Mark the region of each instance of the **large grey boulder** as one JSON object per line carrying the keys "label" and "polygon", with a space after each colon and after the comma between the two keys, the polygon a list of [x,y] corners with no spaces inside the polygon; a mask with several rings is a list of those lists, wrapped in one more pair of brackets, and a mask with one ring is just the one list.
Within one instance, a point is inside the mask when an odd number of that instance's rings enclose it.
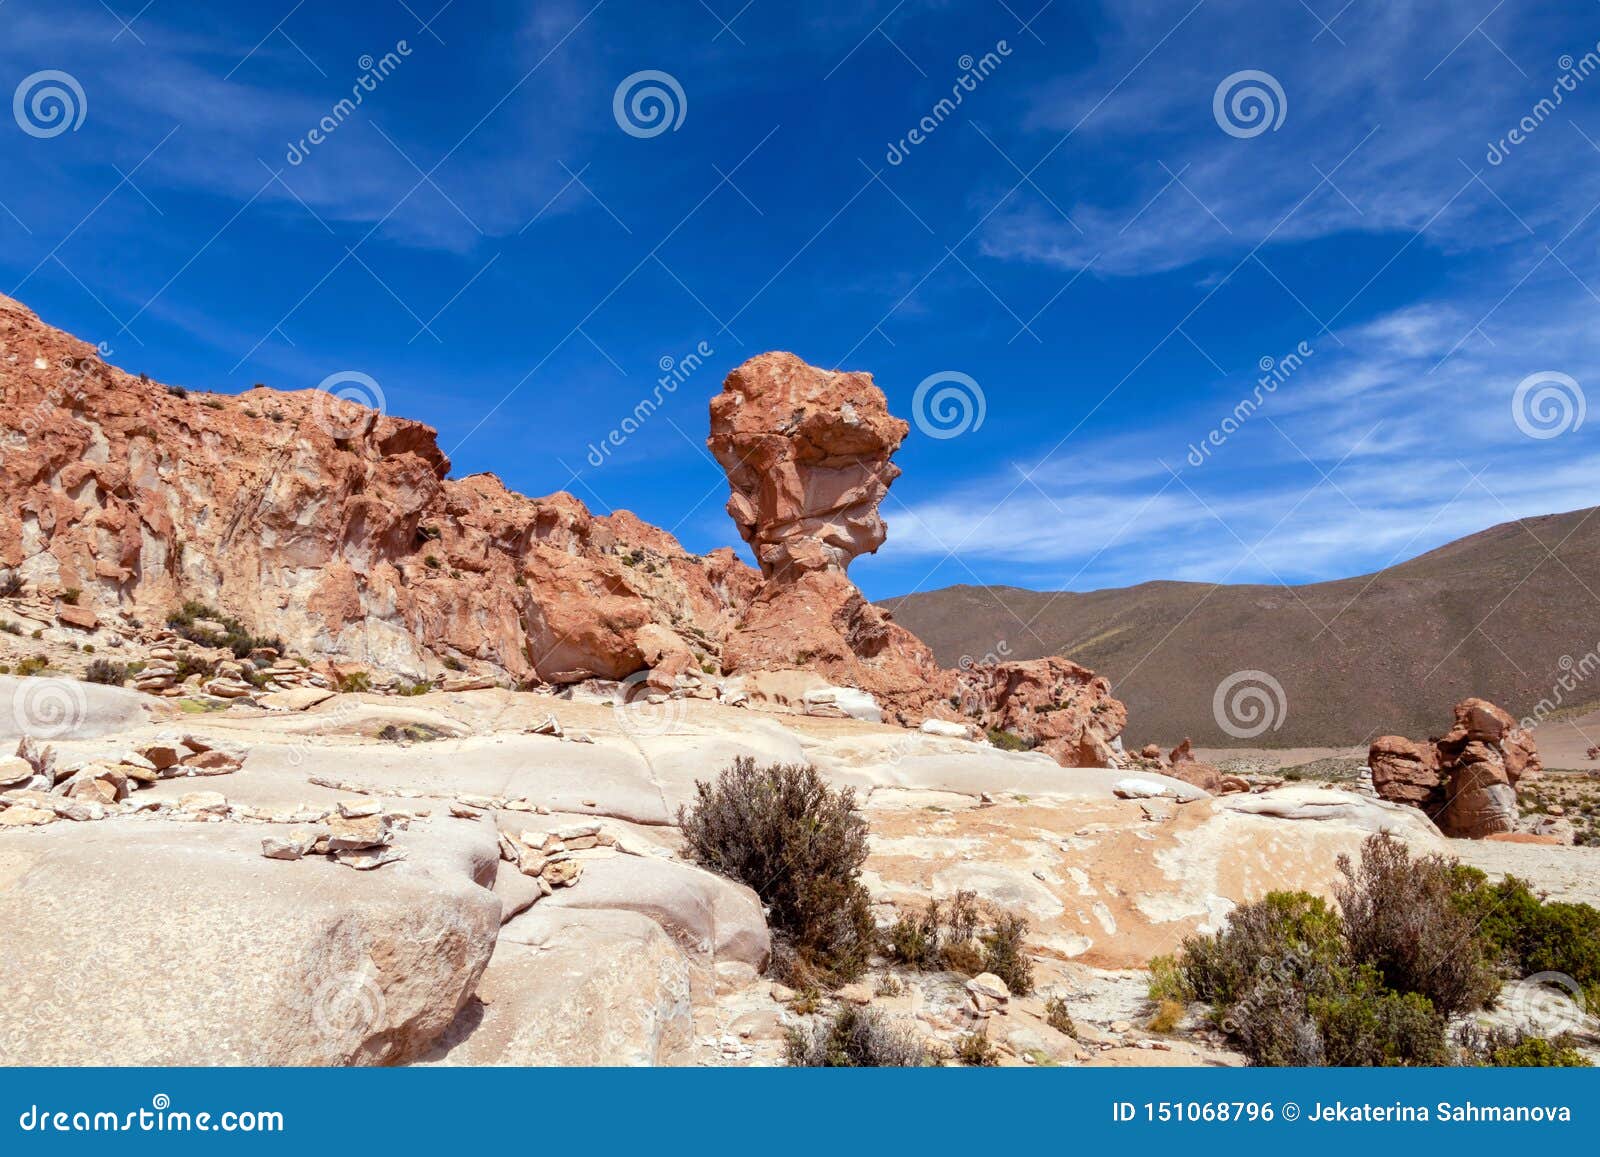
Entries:
{"label": "large grey boulder", "polygon": [[60,823],[0,840],[0,974],[6,977],[6,999],[0,1002],[0,1063],[36,1065],[363,1065],[404,1063],[431,1048],[470,996],[493,950],[502,905],[477,879],[492,879],[497,853],[488,825],[456,824],[449,832],[414,830],[396,840],[410,857],[376,871],[355,872],[320,856],[285,862],[260,855],[269,826],[124,820],[87,824]]}
{"label": "large grey boulder", "polygon": [[0,743],[8,746],[24,736],[44,741],[91,739],[140,724],[146,720],[152,699],[136,691],[61,677],[26,677],[0,676]]}
{"label": "large grey boulder", "polygon": [[693,1012],[689,961],[656,922],[635,912],[581,911],[553,907],[546,901],[508,923],[478,987],[478,998],[467,1006],[428,1061],[448,1065],[655,1065],[681,1062],[693,1040]]}
{"label": "large grey boulder", "polygon": [[761,903],[751,888],[699,868],[652,857],[620,855],[585,861],[582,876],[574,886],[558,891],[540,905],[591,910],[627,910],[645,915],[661,926],[685,952],[717,962],[738,961],[763,970],[771,954],[771,941]]}

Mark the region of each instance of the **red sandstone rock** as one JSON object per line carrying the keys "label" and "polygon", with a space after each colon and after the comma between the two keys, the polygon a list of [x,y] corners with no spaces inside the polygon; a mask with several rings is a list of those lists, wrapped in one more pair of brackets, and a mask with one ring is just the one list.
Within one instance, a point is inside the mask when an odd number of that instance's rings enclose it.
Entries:
{"label": "red sandstone rock", "polygon": [[533,499],[510,492],[491,474],[450,481],[448,461],[428,426],[348,405],[330,407],[327,393],[257,389],[238,395],[180,395],[105,363],[95,348],[47,326],[20,304],[0,296],[0,457],[7,486],[0,510],[0,568],[16,569],[38,586],[82,589],[80,617],[119,609],[155,622],[188,597],[215,605],[264,635],[281,635],[294,651],[418,677],[438,675],[445,658],[491,665],[522,681],[626,677],[645,663],[636,638],[640,627],[686,618],[703,628],[707,653],[752,596],[759,579],[728,552],[694,559],[668,534],[624,513],[596,519],[570,494]]}
{"label": "red sandstone rock", "polygon": [[1506,711],[1487,701],[1469,697],[1454,708],[1455,725],[1445,737],[1423,744],[1392,736],[1381,737],[1368,750],[1374,788],[1382,798],[1418,806],[1432,817],[1447,835],[1462,838],[1478,838],[1515,832],[1519,813],[1515,787],[1524,776],[1538,774],[1542,769],[1534,741]]}
{"label": "red sandstone rock", "polygon": [[1031,742],[1065,766],[1116,766],[1119,761],[1111,743],[1126,726],[1126,706],[1111,696],[1108,682],[1087,669],[1062,657],[1053,657],[978,667],[960,674],[956,687],[961,711],[977,718],[985,728],[1012,732]]}
{"label": "red sandstone rock", "polygon": [[812,571],[843,571],[856,556],[876,551],[886,539],[886,527],[877,509],[900,470],[889,461],[910,428],[889,414],[885,397],[866,373],[836,373],[814,368],[792,354],[776,352],[756,356],[734,370],[711,405],[710,450],[728,474],[732,494],[727,507],[743,538],[751,544],[765,577],[789,582]]}

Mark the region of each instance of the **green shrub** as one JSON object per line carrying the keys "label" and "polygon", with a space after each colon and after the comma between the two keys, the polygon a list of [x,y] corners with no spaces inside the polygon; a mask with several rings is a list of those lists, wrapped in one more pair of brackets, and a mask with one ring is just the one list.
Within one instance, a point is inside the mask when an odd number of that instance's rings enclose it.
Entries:
{"label": "green shrub", "polygon": [[1176,958],[1171,955],[1161,955],[1151,959],[1149,966],[1148,996],[1151,1001],[1157,1003],[1168,1000],[1185,1004],[1196,999],[1194,992],[1190,989]]}
{"label": "green shrub", "polygon": [[129,673],[125,664],[115,663],[105,659],[95,659],[90,663],[83,676],[84,680],[93,683],[116,686],[121,686],[126,682]]}
{"label": "green shrub", "polygon": [[1499,990],[1491,953],[1473,915],[1462,902],[1463,882],[1454,862],[1436,854],[1413,859],[1403,842],[1375,834],[1364,842],[1359,867],[1342,855],[1337,863],[1343,880],[1334,886],[1343,916],[1345,938],[1353,961],[1376,969],[1389,989],[1423,995],[1447,1018],[1481,1007]]}
{"label": "green shrub", "polygon": [[345,693],[355,693],[370,692],[372,688],[371,675],[366,671],[359,671],[337,677],[338,690]]}
{"label": "green shrub", "polygon": [[1217,935],[1185,939],[1179,965],[1185,986],[1197,998],[1219,1007],[1231,1006],[1251,991],[1268,970],[1280,981],[1290,983],[1337,962],[1341,953],[1339,917],[1322,899],[1305,893],[1274,892],[1255,902],[1240,905],[1230,914],[1227,924]]}
{"label": "green shrub", "polygon": [[1362,966],[1351,972],[1334,972],[1323,993],[1308,998],[1308,1011],[1319,1029],[1323,1045],[1323,1064],[1338,1067],[1436,1066],[1449,1064],[1445,1019],[1427,997],[1417,992],[1397,992],[1385,987],[1378,970]]}
{"label": "green shrub", "polygon": [[1473,869],[1457,868],[1457,878],[1466,890],[1458,901],[1470,920],[1477,926],[1501,969],[1511,976],[1524,977],[1543,972],[1563,973],[1584,989],[1588,1011],[1600,1014],[1600,910],[1586,904],[1542,901],[1525,882],[1511,875],[1490,886],[1484,874]]}
{"label": "green shrub", "polygon": [[14,570],[0,572],[0,598],[15,598],[22,593],[24,581],[21,575]]}
{"label": "green shrub", "polygon": [[1592,1063],[1576,1047],[1572,1038],[1564,1034],[1552,1040],[1533,1035],[1520,1028],[1491,1028],[1486,1031],[1470,1025],[1463,1027],[1458,1040],[1469,1062],[1492,1067],[1592,1067]]}
{"label": "green shrub", "polygon": [[1048,1025],[1057,1031],[1070,1036],[1075,1036],[1076,1028],[1065,1000],[1059,996],[1051,996],[1045,1003],[1045,1018]]}
{"label": "green shrub", "polygon": [[929,1063],[926,1051],[912,1030],[888,1023],[874,1011],[846,1004],[832,1016],[809,1032],[798,1026],[789,1031],[786,1048],[788,1065],[800,1067],[920,1067]]}
{"label": "green shrub", "polygon": [[692,857],[701,865],[751,886],[769,909],[769,922],[787,950],[774,956],[779,971],[802,983],[813,973],[822,981],[850,980],[862,973],[877,936],[866,889],[858,877],[868,853],[868,829],[851,788],[832,790],[810,765],[757,766],[753,758],[741,757],[712,783],[697,782],[695,806],[679,808],[678,820]]}
{"label": "green shrub", "polygon": [[1025,751],[1032,750],[1034,743],[1012,731],[999,729],[990,729],[987,733],[988,740],[994,747],[1008,751]]}
{"label": "green shrub", "polygon": [[0,622],[0,631],[16,636],[20,636],[23,632],[21,626],[13,621]]}
{"label": "green shrub", "polygon": [[[168,615],[167,623],[180,637],[205,647],[230,649],[236,658],[242,659],[258,648],[270,649],[280,654],[286,649],[281,637],[254,636],[239,621],[201,602],[190,600]],[[222,626],[220,632],[199,625],[196,620],[209,620]]]}
{"label": "green shrub", "polygon": [[62,602],[69,606],[74,606],[78,605],[82,593],[80,588],[70,587],[64,590],[60,597]]}
{"label": "green shrub", "polygon": [[955,1057],[963,1064],[974,1067],[992,1067],[998,1064],[998,1051],[983,1031],[979,1030],[964,1035],[957,1040],[955,1047]]}
{"label": "green shrub", "polygon": [[18,676],[29,677],[39,674],[49,668],[49,661],[44,656],[30,656],[20,660],[16,665],[15,672]]}
{"label": "green shrub", "polygon": [[980,937],[983,954],[983,969],[1004,981],[1012,996],[1027,995],[1033,991],[1033,965],[1024,952],[1024,938],[1029,926],[1026,919],[1011,913],[1004,913],[997,916],[991,928]]}

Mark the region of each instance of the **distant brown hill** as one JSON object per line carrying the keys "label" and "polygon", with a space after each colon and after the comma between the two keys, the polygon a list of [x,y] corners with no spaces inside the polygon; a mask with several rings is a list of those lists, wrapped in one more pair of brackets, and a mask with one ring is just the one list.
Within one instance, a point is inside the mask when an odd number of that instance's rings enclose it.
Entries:
{"label": "distant brown hill", "polygon": [[[1163,582],[1083,593],[959,586],[887,600],[898,621],[928,642],[944,666],[980,661],[986,656],[1030,658],[1059,652],[1107,676],[1130,712],[1126,741],[1171,743],[1189,734],[1201,745],[1239,745],[1240,738],[1221,729],[1212,700],[1219,685],[1238,671],[1265,671],[1283,687],[1283,708],[1270,708],[1281,724],[1249,740],[1265,747],[1362,743],[1381,732],[1425,737],[1447,726],[1451,704],[1468,695],[1485,696],[1523,718],[1544,698],[1570,705],[1600,702],[1600,535],[1599,507],[1502,524],[1371,575],[1295,587]],[[1564,675],[1577,686],[1557,693]]]}

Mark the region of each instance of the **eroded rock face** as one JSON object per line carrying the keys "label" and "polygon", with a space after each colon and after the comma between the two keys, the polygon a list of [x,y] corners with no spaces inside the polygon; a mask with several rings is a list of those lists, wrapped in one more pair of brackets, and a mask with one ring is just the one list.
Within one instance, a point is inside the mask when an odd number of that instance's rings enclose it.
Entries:
{"label": "eroded rock face", "polygon": [[1505,710],[1481,698],[1468,698],[1454,707],[1454,727],[1444,737],[1421,743],[1394,736],[1379,737],[1368,751],[1374,786],[1381,798],[1416,806],[1433,818],[1447,835],[1463,838],[1481,838],[1515,831],[1518,818],[1516,787],[1522,777],[1543,770],[1534,741]]}
{"label": "eroded rock face", "polygon": [[729,512],[758,557],[765,582],[724,644],[724,665],[731,673],[806,668],[834,683],[870,692],[888,718],[906,724],[965,715],[987,729],[1013,732],[1067,766],[1115,766],[1118,760],[1110,742],[1122,731],[1127,715],[1104,679],[1062,657],[988,665],[960,673],[939,668],[929,648],[863,597],[845,574],[851,560],[884,544],[887,530],[878,508],[899,471],[890,460],[909,428],[889,413],[886,398],[867,373],[834,373],[808,365],[792,354],[769,352],[735,369],[711,405],[710,449],[729,475]]}
{"label": "eroded rock face", "polygon": [[811,571],[843,571],[857,555],[875,552],[886,539],[886,527],[877,509],[900,470],[889,461],[909,431],[907,423],[889,414],[885,397],[866,373],[835,373],[810,366],[791,353],[772,352],[751,359],[731,372],[711,406],[710,450],[728,474],[732,494],[727,507],[745,541],[751,544],[766,579],[787,582]]}
{"label": "eroded rock face", "polygon": [[1126,707],[1112,696],[1108,681],[1089,670],[1058,655],[1046,658],[984,666],[962,673],[957,686],[962,711],[979,719],[985,728],[1010,732],[1030,742],[1065,766],[1117,766],[1119,761],[1110,743],[1123,731],[1127,721]]}
{"label": "eroded rock face", "polygon": [[46,325],[20,304],[0,296],[0,465],[7,485],[0,509],[0,571],[14,571],[45,594],[81,590],[81,616],[122,612],[158,622],[184,599],[200,599],[236,616],[254,632],[283,637],[291,649],[417,677],[438,675],[447,661],[488,664],[514,679],[559,682],[626,677],[646,665],[639,630],[686,619],[704,631],[703,658],[753,593],[756,577],[726,549],[702,559],[689,556],[672,536],[625,513],[599,518],[568,493],[535,500],[509,491],[491,474],[452,479],[432,428],[335,399],[327,391],[254,389],[241,395],[187,393],[123,372],[104,361],[99,350]]}

